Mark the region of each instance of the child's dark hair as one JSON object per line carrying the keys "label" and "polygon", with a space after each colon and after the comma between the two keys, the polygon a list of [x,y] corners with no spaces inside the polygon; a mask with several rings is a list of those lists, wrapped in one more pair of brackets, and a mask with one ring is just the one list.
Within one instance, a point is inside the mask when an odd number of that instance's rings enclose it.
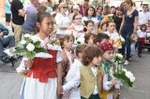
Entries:
{"label": "child's dark hair", "polygon": [[90,6],[90,8],[89,6],[87,10],[86,8],[85,15],[86,16],[88,16],[88,11],[91,7],[94,11],[94,12],[92,16],[92,17],[96,17],[96,11],[94,7],[92,6]]}
{"label": "child's dark hair", "polygon": [[64,41],[66,40],[69,41],[72,37],[74,43],[74,36],[72,35],[61,35],[59,38],[59,42],[62,49],[64,48]]}
{"label": "child's dark hair", "polygon": [[[146,24],[142,24],[140,27],[140,30],[145,31],[147,30],[147,28]],[[145,30],[142,30],[143,27],[145,27]]]}
{"label": "child's dark hair", "polygon": [[[37,16],[36,20],[38,20],[35,22],[42,23],[43,19],[46,17],[52,18],[51,19],[51,23],[53,24],[54,23],[53,20],[52,16],[48,13],[46,12],[39,12],[38,11]],[[40,28],[36,27],[37,31],[39,31],[39,29]]]}
{"label": "child's dark hair", "polygon": [[106,23],[106,27],[108,27],[110,23],[116,23],[112,20],[111,20],[107,22]]}
{"label": "child's dark hair", "polygon": [[37,22],[41,23],[45,17],[49,17],[52,18],[52,17],[49,13],[45,12],[41,12],[37,13]]}
{"label": "child's dark hair", "polygon": [[85,29],[84,27],[84,32],[88,31],[87,30],[86,28],[90,22],[91,23],[93,24],[95,23],[91,20],[86,20],[88,21],[84,21]]}
{"label": "child's dark hair", "polygon": [[79,44],[75,49],[76,56],[79,57],[79,53],[83,53],[83,50],[88,46],[85,44]]}
{"label": "child's dark hair", "polygon": [[103,39],[105,39],[109,40],[110,38],[107,34],[103,33],[98,33],[100,34],[97,34],[96,38],[96,42],[100,43]]}
{"label": "child's dark hair", "polygon": [[93,37],[93,41],[95,45],[96,43],[96,34],[91,33],[87,33],[89,34],[86,34],[84,38],[85,38],[85,43],[87,44],[89,39],[92,37]]}
{"label": "child's dark hair", "polygon": [[99,57],[101,54],[101,52],[99,48],[94,46],[88,46],[84,49],[83,53],[82,60],[83,65],[87,66],[88,65],[91,63],[94,57]]}
{"label": "child's dark hair", "polygon": [[80,15],[83,16],[80,14],[77,14],[73,15],[72,19],[75,20],[76,16]]}

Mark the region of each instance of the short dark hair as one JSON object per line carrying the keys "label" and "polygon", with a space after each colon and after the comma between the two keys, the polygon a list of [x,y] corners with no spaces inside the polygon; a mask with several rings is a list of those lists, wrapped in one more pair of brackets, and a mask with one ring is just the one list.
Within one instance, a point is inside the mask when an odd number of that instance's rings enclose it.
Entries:
{"label": "short dark hair", "polygon": [[75,49],[76,56],[79,57],[79,53],[83,53],[83,50],[88,46],[85,44],[79,44]]}
{"label": "short dark hair", "polygon": [[89,6],[87,10],[86,8],[85,15],[86,16],[88,16],[88,11],[91,7],[94,11],[94,12],[92,16],[92,17],[96,17],[96,11],[94,7],[92,6],[90,6],[90,8]]}
{"label": "short dark hair", "polygon": [[105,33],[100,33],[98,34],[97,34],[96,38],[96,42],[100,42],[99,43],[104,39],[105,39],[109,40],[111,38]]}
{"label": "short dark hair", "polygon": [[141,26],[140,24],[140,29],[141,31],[144,26],[145,28],[144,32],[145,30],[146,32],[147,28],[146,24],[142,24]]}
{"label": "short dark hair", "polygon": [[84,49],[83,53],[82,60],[83,65],[87,66],[88,65],[91,63],[94,57],[98,57],[101,56],[102,53],[101,52],[99,48],[94,46],[88,46]]}

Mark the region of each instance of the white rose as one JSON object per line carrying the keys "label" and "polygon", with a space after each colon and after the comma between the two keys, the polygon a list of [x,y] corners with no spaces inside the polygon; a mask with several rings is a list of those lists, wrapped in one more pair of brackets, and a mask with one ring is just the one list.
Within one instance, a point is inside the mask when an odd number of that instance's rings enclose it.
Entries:
{"label": "white rose", "polygon": [[116,55],[119,59],[123,59],[123,55],[118,53]]}
{"label": "white rose", "polygon": [[19,43],[23,45],[27,43],[25,42],[27,41],[23,40]]}
{"label": "white rose", "polygon": [[38,40],[36,36],[31,36],[32,41],[33,41],[35,44]]}
{"label": "white rose", "polygon": [[150,37],[150,33],[147,33],[147,37]]}
{"label": "white rose", "polygon": [[122,70],[126,73],[127,71],[124,67]]}
{"label": "white rose", "polygon": [[25,34],[24,37],[27,38],[32,36],[29,34]]}
{"label": "white rose", "polygon": [[130,79],[132,76],[133,78],[133,74],[129,71],[124,74]]}
{"label": "white rose", "polygon": [[130,81],[133,82],[135,81],[135,77],[134,76],[130,78]]}
{"label": "white rose", "polygon": [[34,51],[35,47],[33,44],[29,43],[26,47],[28,51]]}

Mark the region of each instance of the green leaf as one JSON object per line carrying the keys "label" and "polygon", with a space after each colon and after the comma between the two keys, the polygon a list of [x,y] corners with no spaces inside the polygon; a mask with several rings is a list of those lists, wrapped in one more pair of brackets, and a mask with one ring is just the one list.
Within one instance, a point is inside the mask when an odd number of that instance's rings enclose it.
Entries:
{"label": "green leaf", "polygon": [[26,51],[27,58],[32,59],[35,57],[35,53],[34,52]]}
{"label": "green leaf", "polygon": [[114,73],[114,77],[116,77],[116,78],[121,80],[125,86],[129,87],[133,87],[133,81],[132,83],[128,77],[126,77],[125,72],[120,72],[122,73],[117,74],[119,73]]}
{"label": "green leaf", "polygon": [[40,47],[40,41],[36,41],[38,42],[34,43],[35,47]]}
{"label": "green leaf", "polygon": [[35,52],[37,53],[42,52],[47,52],[47,50],[41,47],[39,48],[35,48]]}

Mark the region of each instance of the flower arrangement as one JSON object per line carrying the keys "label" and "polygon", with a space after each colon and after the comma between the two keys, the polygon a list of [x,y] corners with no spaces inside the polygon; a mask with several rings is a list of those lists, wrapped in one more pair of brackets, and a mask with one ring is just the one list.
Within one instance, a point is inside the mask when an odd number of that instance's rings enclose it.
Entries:
{"label": "flower arrangement", "polygon": [[32,59],[37,55],[35,54],[42,53],[48,54],[46,49],[41,46],[41,42],[34,36],[28,35],[30,34],[25,34],[24,36],[24,40],[23,40],[20,42],[18,44],[15,48],[13,52],[16,54],[21,55],[25,55],[28,59]]}
{"label": "flower arrangement", "polygon": [[128,87],[131,88],[133,87],[133,83],[135,80],[135,78],[133,74],[129,71],[128,71],[124,68],[123,67],[124,59],[122,55],[118,53],[116,53],[114,59],[115,66],[115,70],[113,72],[111,69],[111,72],[112,76],[116,78],[121,81],[121,82],[123,85]]}
{"label": "flower arrangement", "polygon": [[146,33],[148,34],[146,35],[149,40],[150,37],[150,33]]}

